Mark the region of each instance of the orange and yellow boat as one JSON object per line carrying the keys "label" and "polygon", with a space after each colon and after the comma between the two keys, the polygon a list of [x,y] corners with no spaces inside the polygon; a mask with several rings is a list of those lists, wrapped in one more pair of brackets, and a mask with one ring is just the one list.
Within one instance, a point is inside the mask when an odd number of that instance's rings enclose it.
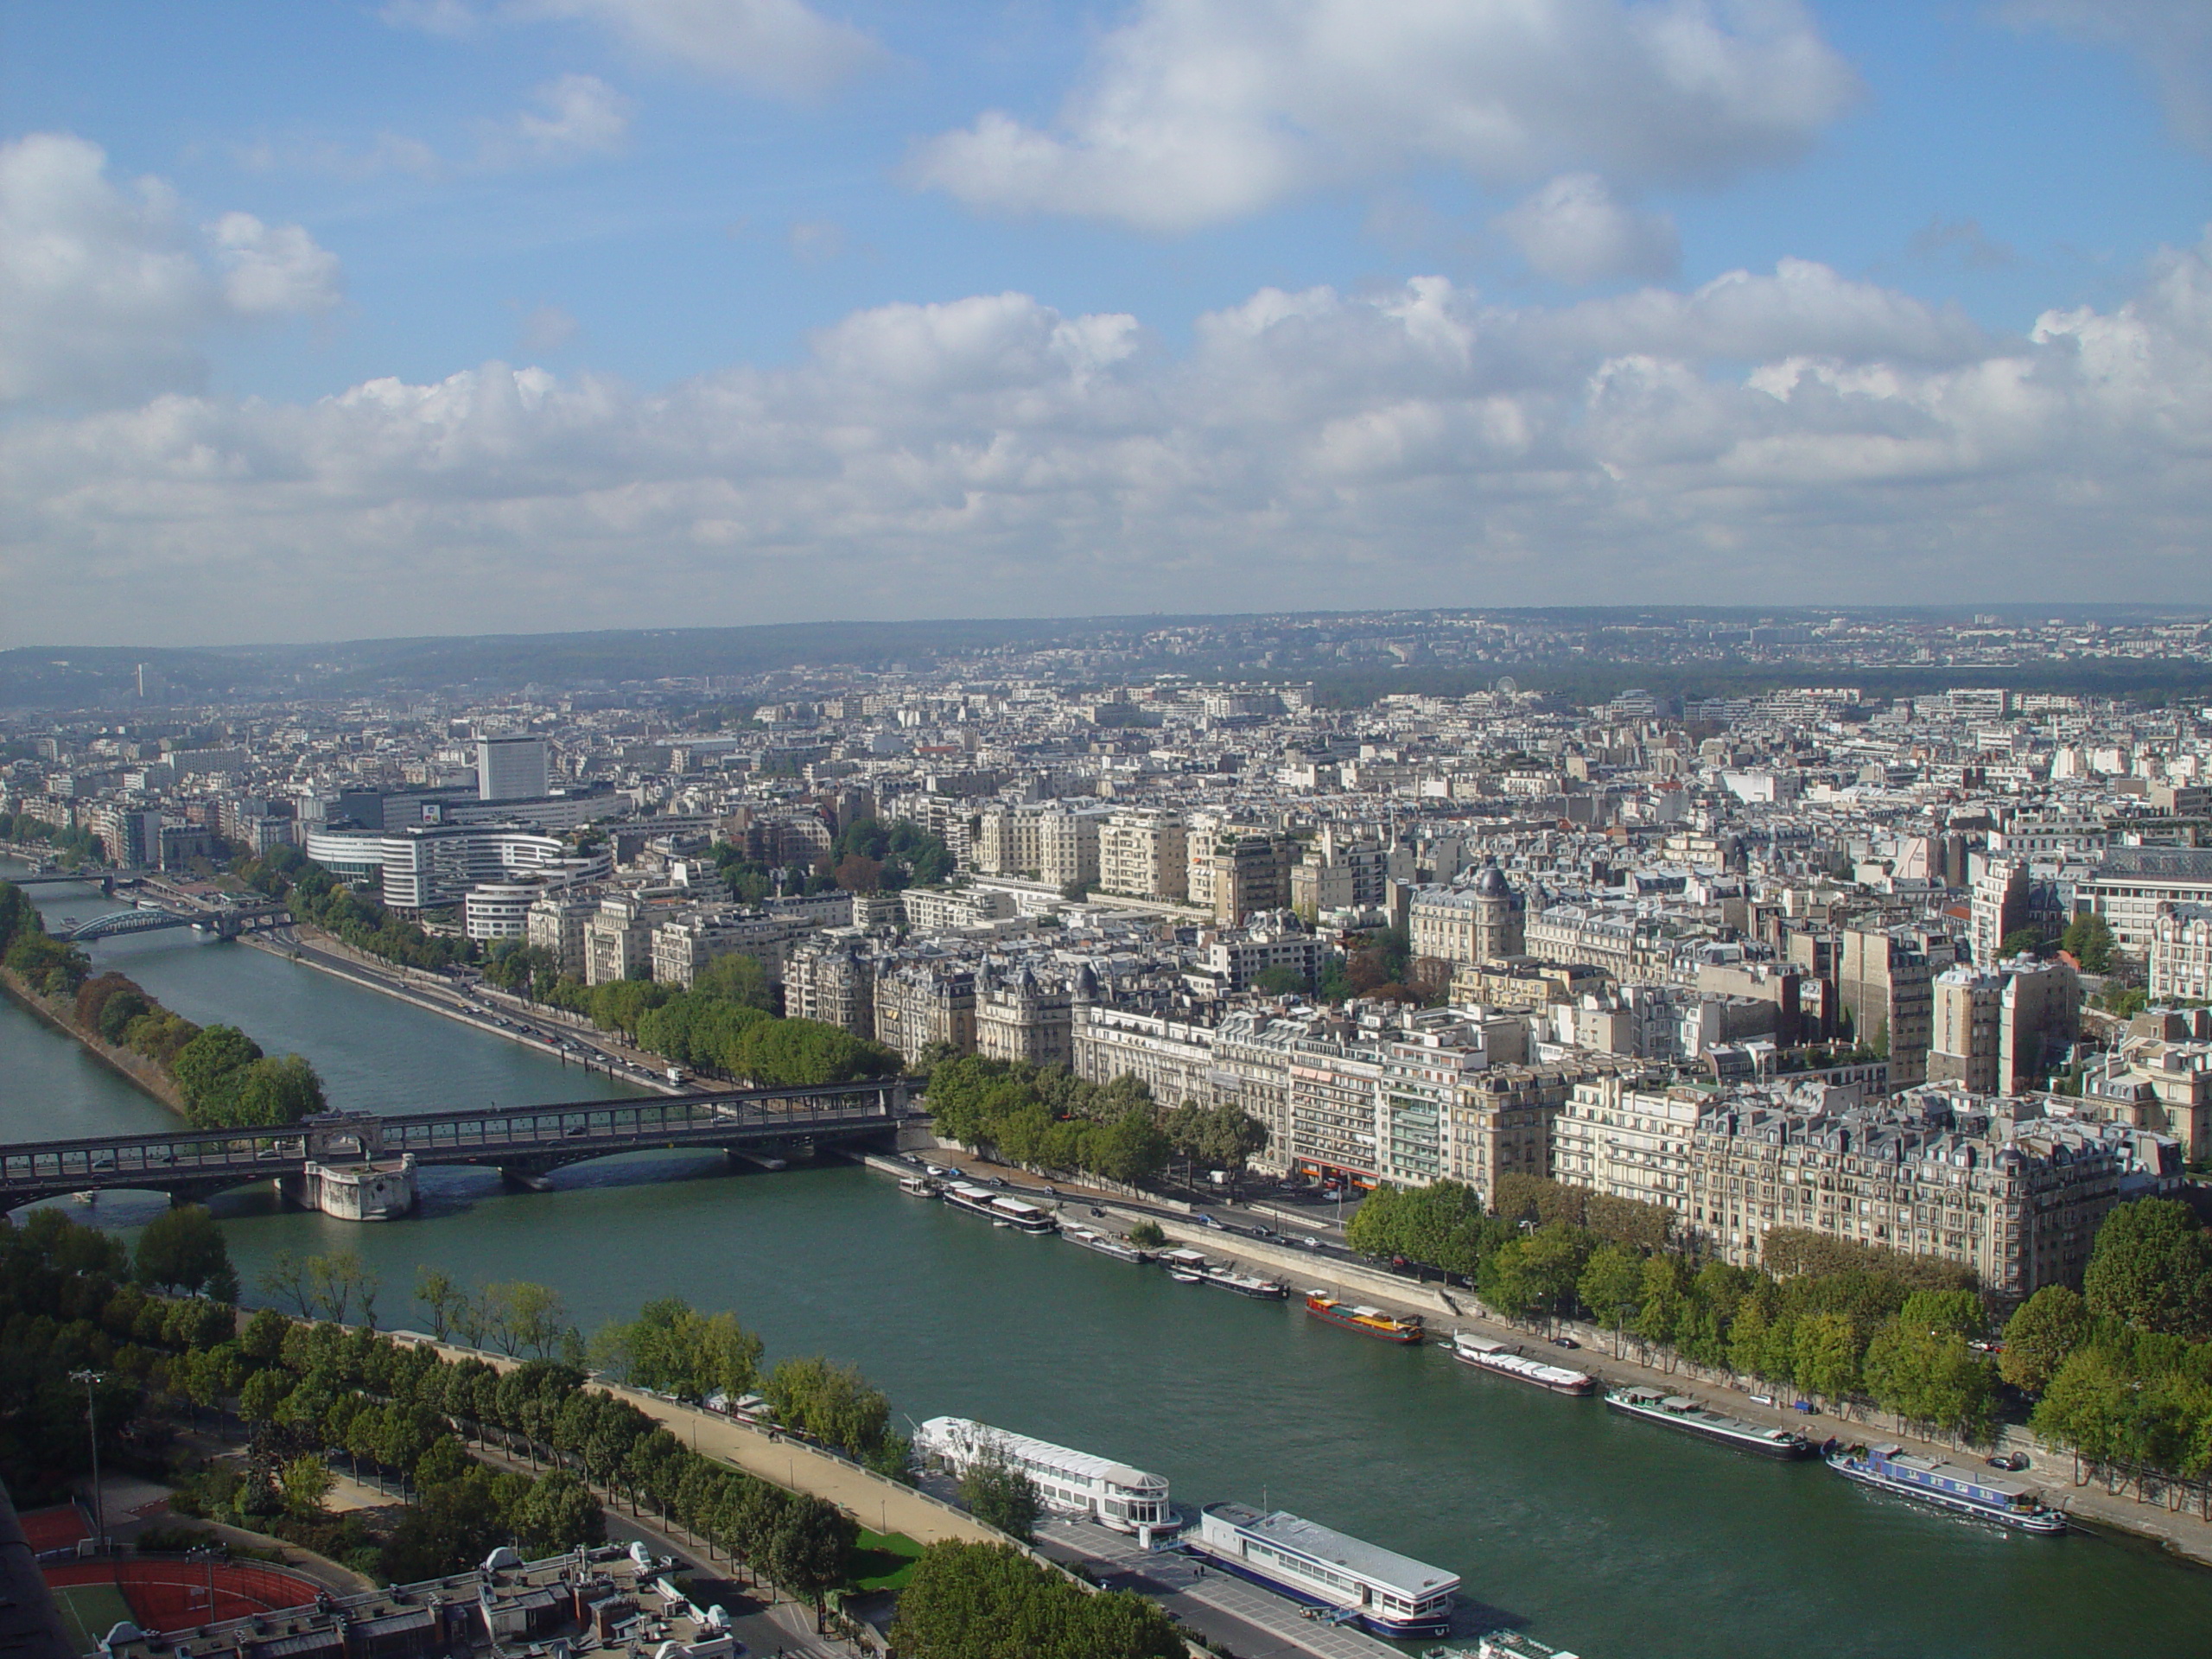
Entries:
{"label": "orange and yellow boat", "polygon": [[1344,1302],[1319,1289],[1308,1293],[1305,1304],[1308,1314],[1322,1321],[1383,1341],[1408,1344],[1420,1343],[1425,1337],[1425,1327],[1420,1316],[1395,1317],[1377,1308]]}

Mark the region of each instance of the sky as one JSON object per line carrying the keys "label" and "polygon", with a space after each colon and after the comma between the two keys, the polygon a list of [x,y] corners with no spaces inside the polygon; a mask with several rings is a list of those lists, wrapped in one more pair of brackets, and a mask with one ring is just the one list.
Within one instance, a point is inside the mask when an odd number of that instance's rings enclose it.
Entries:
{"label": "sky", "polygon": [[199,644],[854,619],[1540,604],[2212,601],[2212,9],[2188,0],[1140,0],[895,5],[867,0],[0,1],[0,645]]}

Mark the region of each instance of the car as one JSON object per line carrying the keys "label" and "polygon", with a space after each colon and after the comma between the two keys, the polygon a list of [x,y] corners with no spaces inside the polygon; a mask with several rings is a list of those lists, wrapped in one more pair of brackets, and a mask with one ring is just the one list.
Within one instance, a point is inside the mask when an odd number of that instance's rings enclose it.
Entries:
{"label": "car", "polygon": [[569,1126],[564,1131],[564,1135],[569,1137],[576,1137],[588,1135],[588,1127],[582,1125]]}
{"label": "car", "polygon": [[1224,1224],[1209,1213],[1204,1212],[1194,1212],[1192,1217],[1198,1224],[1217,1230],[1228,1230]]}
{"label": "car", "polygon": [[1092,1217],[1103,1218],[1106,1213],[1102,1207],[1094,1205],[1090,1207],[1090,1213]]}
{"label": "car", "polygon": [[1301,1239],[1304,1247],[1310,1251],[1319,1252],[1325,1248],[1322,1241],[1318,1236],[1307,1235]]}
{"label": "car", "polygon": [[1575,1339],[1568,1336],[1562,1335],[1551,1338],[1552,1344],[1563,1349],[1573,1350],[1579,1349],[1580,1344]]}
{"label": "car", "polygon": [[2031,1466],[2030,1460],[2025,1454],[2016,1451],[1991,1456],[1986,1460],[1990,1466],[2011,1472],[2017,1472],[2026,1470]]}

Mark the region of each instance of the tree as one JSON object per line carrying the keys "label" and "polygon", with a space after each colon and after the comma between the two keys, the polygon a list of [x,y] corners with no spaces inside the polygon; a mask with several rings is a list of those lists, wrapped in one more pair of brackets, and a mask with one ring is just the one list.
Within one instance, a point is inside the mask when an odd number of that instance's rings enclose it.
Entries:
{"label": "tree", "polygon": [[2138,1329],[2197,1338],[2212,1332],[2212,1241],[2187,1205],[2177,1200],[2149,1198],[2120,1205],[2109,1212],[2097,1230],[2083,1283],[2084,1300],[2090,1315],[2121,1321]]}
{"label": "tree", "polygon": [[278,1249],[257,1281],[257,1287],[264,1295],[292,1302],[302,1319],[313,1317],[313,1294],[310,1288],[310,1270],[308,1260],[286,1248]]}
{"label": "tree", "polygon": [[845,1582],[850,1574],[852,1555],[858,1541],[858,1523],[831,1503],[813,1496],[802,1496],[787,1504],[768,1543],[767,1563],[772,1576],[788,1591],[813,1602],[817,1631],[821,1630],[826,1592]]}
{"label": "tree", "polygon": [[2066,1286],[2051,1285],[2037,1291],[2014,1313],[2005,1327],[2004,1350],[1998,1364],[2003,1380],[2031,1394],[2043,1394],[2069,1357],[2089,1338],[2094,1323],[2082,1295]]}
{"label": "tree", "polygon": [[2018,956],[2039,954],[2045,942],[2046,936],[2041,927],[2024,926],[2006,933],[1999,945],[1999,957],[2008,959]]}
{"label": "tree", "polygon": [[758,958],[742,952],[715,958],[696,976],[691,989],[693,996],[750,1007],[772,1014],[778,1010],[777,995],[767,971]]}
{"label": "tree", "polygon": [[1023,1659],[1182,1659],[1188,1649],[1173,1620],[1154,1604],[1128,1591],[1091,1594],[1010,1547],[944,1541],[926,1546],[899,1600],[891,1638],[898,1651],[912,1659],[969,1659],[1019,1655]]}
{"label": "tree", "polygon": [[221,1127],[236,1121],[229,1116],[238,1077],[247,1065],[264,1058],[262,1050],[234,1026],[217,1025],[202,1028],[178,1053],[172,1068],[192,1120],[196,1125]]}
{"label": "tree", "polygon": [[1576,1284],[1576,1294],[1582,1304],[1602,1323],[1612,1325],[1618,1338],[1628,1313],[1640,1305],[1643,1274],[1643,1259],[1618,1244],[1605,1243],[1592,1250]]}
{"label": "tree", "polygon": [[287,1513],[304,1518],[321,1514],[325,1502],[335,1484],[335,1478],[319,1456],[304,1453],[289,1460],[283,1466],[281,1482],[283,1503]]}
{"label": "tree", "polygon": [[1859,1388],[1859,1347],[1857,1332],[1848,1317],[1840,1313],[1824,1311],[1798,1320],[1794,1332],[1792,1375],[1798,1389],[1835,1407],[1847,1400]]}
{"label": "tree", "polygon": [[1002,1442],[992,1436],[978,1448],[977,1455],[961,1476],[957,1486],[962,1501],[980,1519],[1025,1544],[1034,1542],[1034,1529],[1041,1507],[1041,1497],[1034,1480],[1012,1459]]}
{"label": "tree", "polygon": [[216,1300],[235,1302],[238,1294],[238,1278],[228,1255],[225,1235],[205,1205],[188,1205],[167,1211],[148,1224],[136,1246],[136,1276],[139,1283],[182,1294],[205,1294]]}
{"label": "tree", "polygon": [[2075,918],[2061,937],[2061,948],[2075,959],[2085,973],[2103,974],[2112,968],[2115,939],[2109,924],[2102,915],[2087,912]]}
{"label": "tree", "polygon": [[566,1470],[553,1470],[535,1482],[515,1518],[516,1529],[530,1554],[549,1554],[584,1544],[597,1544],[605,1539],[605,1519],[601,1505],[581,1479]]}
{"label": "tree", "polygon": [[428,1312],[434,1338],[443,1342],[453,1323],[454,1304],[464,1294],[447,1272],[425,1263],[418,1267],[415,1292],[416,1300]]}
{"label": "tree", "polygon": [[1131,1227],[1128,1236],[1130,1243],[1142,1249],[1154,1249],[1165,1245],[1167,1236],[1156,1223],[1149,1219],[1140,1221]]}
{"label": "tree", "polygon": [[1252,988],[1271,995],[1295,995],[1308,994],[1313,988],[1306,976],[1287,966],[1277,966],[1264,969],[1252,980]]}
{"label": "tree", "polygon": [[321,1081],[310,1063],[297,1054],[252,1060],[236,1075],[227,1122],[243,1126],[284,1126],[327,1109]]}

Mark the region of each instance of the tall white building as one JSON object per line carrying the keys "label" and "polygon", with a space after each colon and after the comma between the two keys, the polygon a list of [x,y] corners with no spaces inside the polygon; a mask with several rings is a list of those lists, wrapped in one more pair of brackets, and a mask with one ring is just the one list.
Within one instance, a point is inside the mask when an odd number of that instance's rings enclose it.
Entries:
{"label": "tall white building", "polygon": [[482,801],[500,801],[545,797],[550,788],[546,741],[537,735],[512,734],[477,738],[478,794]]}

